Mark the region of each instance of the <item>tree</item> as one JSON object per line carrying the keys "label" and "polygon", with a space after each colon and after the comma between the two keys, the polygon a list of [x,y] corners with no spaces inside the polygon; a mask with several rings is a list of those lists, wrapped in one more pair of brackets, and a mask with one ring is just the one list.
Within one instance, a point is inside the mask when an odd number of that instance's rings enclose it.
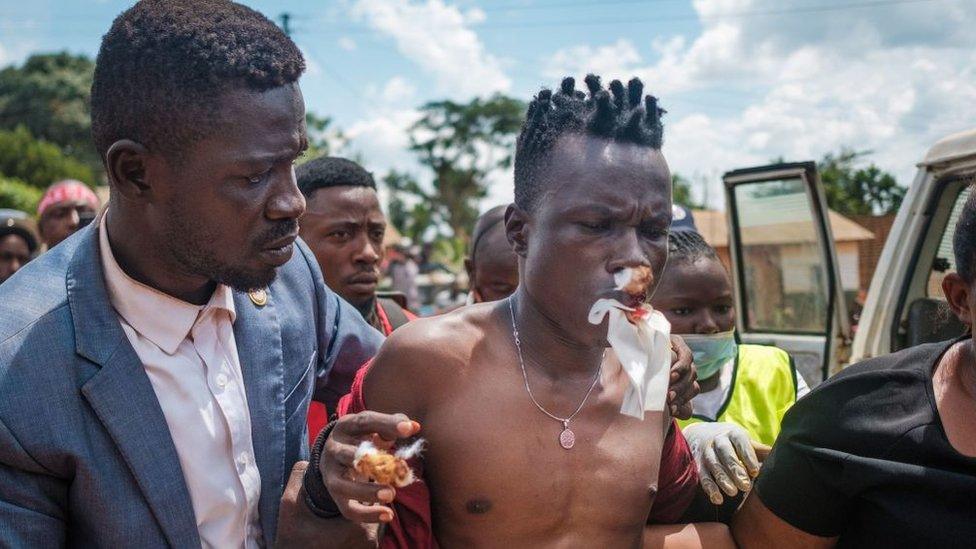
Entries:
{"label": "tree", "polygon": [[382,180],[388,189],[398,191],[391,193],[388,207],[390,223],[397,228],[401,235],[409,238],[415,242],[419,242],[437,234],[433,229],[434,222],[432,210],[427,203],[416,201],[410,206],[404,199],[404,194],[414,194],[413,188],[418,185],[410,175],[392,169]]}
{"label": "tree", "polygon": [[308,141],[308,148],[300,163],[319,157],[337,154],[345,145],[347,140],[341,129],[334,127],[331,117],[318,115],[312,112],[306,112],[306,122]]}
{"label": "tree", "polygon": [[0,176],[0,208],[7,208],[24,211],[29,214],[33,215],[36,211],[39,202],[43,194],[42,190],[12,178],[7,178]]}
{"label": "tree", "polygon": [[856,167],[859,160],[870,154],[870,150],[858,152],[843,146],[837,154],[827,153],[818,164],[818,170],[824,189],[828,207],[844,215],[882,215],[896,212],[900,206],[906,190],[897,184],[895,177],[889,173],[883,171],[873,163],[863,168]]}
{"label": "tree", "polygon": [[102,165],[91,138],[90,105],[90,91],[95,65],[87,56],[61,53],[31,55],[21,67],[10,66],[0,71],[0,129],[13,129],[22,125],[33,135],[56,144],[68,155],[76,158],[87,164],[96,173],[101,171]]}
{"label": "tree", "polygon": [[[493,172],[511,167],[515,139],[521,126],[524,104],[516,99],[497,94],[487,99],[477,98],[467,103],[445,100],[428,103],[421,108],[421,119],[410,128],[410,150],[416,154],[419,162],[431,172],[431,181],[426,186],[410,175],[401,173],[390,174],[385,181],[395,202],[401,201],[396,210],[401,222],[406,222],[407,201],[422,205],[409,207],[410,215],[422,215],[422,222],[413,228],[397,225],[404,234],[415,233],[426,221],[439,236],[455,239],[454,250],[463,250],[467,243],[470,230],[478,216],[478,203],[488,194],[488,178]],[[391,218],[394,208],[391,202]]]}
{"label": "tree", "polygon": [[11,131],[0,130],[0,176],[17,179],[32,186],[43,189],[59,179],[78,179],[90,185],[94,183],[95,178],[91,168],[78,160],[66,156],[59,147],[52,143],[34,138],[25,126],[20,126]]}
{"label": "tree", "polygon": [[704,209],[705,205],[701,202],[694,200],[692,196],[692,182],[680,174],[674,173],[672,176],[672,195],[674,203],[689,209]]}

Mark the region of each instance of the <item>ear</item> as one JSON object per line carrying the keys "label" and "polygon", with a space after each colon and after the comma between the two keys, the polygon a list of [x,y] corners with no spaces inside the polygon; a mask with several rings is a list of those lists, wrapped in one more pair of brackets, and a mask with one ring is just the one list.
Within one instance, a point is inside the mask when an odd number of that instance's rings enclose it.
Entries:
{"label": "ear", "polygon": [[951,310],[962,323],[968,326],[972,326],[973,321],[971,303],[971,294],[970,285],[957,273],[953,272],[946,275],[942,282],[943,291]]}
{"label": "ear", "polygon": [[150,187],[146,180],[147,167],[149,152],[143,145],[127,139],[114,142],[106,154],[106,167],[109,180],[113,187],[123,198],[134,201],[143,201],[150,193]]}
{"label": "ear", "polygon": [[504,219],[506,235],[508,241],[516,255],[523,257],[526,255],[528,244],[528,233],[529,217],[526,212],[514,204],[510,204],[506,211]]}

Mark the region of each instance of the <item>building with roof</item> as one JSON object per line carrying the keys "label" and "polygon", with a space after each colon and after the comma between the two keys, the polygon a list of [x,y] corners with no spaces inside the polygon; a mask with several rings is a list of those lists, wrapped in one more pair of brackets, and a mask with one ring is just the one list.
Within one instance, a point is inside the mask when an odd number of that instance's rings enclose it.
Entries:
{"label": "building with roof", "polygon": [[[803,248],[810,245],[810,222],[790,219],[788,210],[781,222],[775,224],[775,231],[770,224],[763,225],[760,232],[750,227],[743,227],[743,240],[754,246],[774,246],[782,259],[782,264],[790,270],[782,273],[782,284],[786,292],[803,292],[813,285],[807,274],[815,270],[808,264],[816,258],[809,253],[803,253]],[[874,233],[850,219],[829,209],[828,216],[835,245],[841,282],[844,292],[855,294],[862,289],[861,260],[860,249],[862,245],[875,239]],[[692,214],[698,230],[709,244],[715,248],[726,267],[731,269],[729,251],[728,224],[725,212],[709,210],[693,210]],[[769,211],[768,216],[778,215],[775,211]]]}

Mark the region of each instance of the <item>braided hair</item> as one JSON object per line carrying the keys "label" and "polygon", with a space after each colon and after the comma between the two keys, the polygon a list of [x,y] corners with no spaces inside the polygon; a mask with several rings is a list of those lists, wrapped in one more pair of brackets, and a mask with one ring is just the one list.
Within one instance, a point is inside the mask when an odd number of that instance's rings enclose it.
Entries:
{"label": "braided hair", "polygon": [[655,96],[643,95],[644,84],[638,78],[632,78],[625,87],[618,79],[610,82],[608,91],[602,87],[599,77],[590,73],[584,80],[589,94],[575,88],[575,79],[571,77],[564,78],[558,91],[554,93],[548,89],[542,89],[530,103],[516,146],[514,164],[515,202],[520,208],[529,211],[535,207],[541,194],[540,175],[548,166],[549,155],[558,139],[567,134],[586,135],[649,147],[656,150],[661,149],[663,134],[661,118],[665,111],[659,108]]}
{"label": "braided hair", "polygon": [[717,253],[714,248],[710,246],[698,232],[686,230],[680,231],[672,231],[669,235],[669,251],[668,262],[676,262],[680,261],[689,263],[693,263],[700,259],[719,259]]}

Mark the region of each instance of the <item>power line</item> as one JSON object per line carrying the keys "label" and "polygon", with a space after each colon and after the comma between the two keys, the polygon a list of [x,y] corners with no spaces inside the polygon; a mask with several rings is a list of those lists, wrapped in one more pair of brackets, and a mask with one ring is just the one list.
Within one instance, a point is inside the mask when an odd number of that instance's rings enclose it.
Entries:
{"label": "power line", "polygon": [[[879,8],[901,5],[941,2],[947,0],[865,0],[863,1],[822,6],[811,6],[730,12],[708,16],[702,16],[697,14],[643,17],[596,19],[591,18],[579,20],[545,21],[529,21],[488,24],[474,26],[477,31],[528,28],[550,28],[572,26],[619,25],[690,21],[717,21],[733,18],[742,18],[821,13],[862,9]],[[331,33],[356,34],[376,32],[375,29],[358,27],[333,27],[327,29]],[[327,18],[313,18],[320,21],[335,21]]]}

